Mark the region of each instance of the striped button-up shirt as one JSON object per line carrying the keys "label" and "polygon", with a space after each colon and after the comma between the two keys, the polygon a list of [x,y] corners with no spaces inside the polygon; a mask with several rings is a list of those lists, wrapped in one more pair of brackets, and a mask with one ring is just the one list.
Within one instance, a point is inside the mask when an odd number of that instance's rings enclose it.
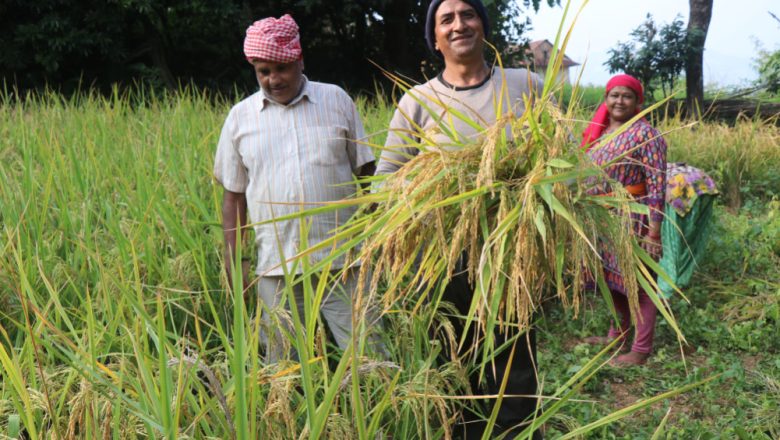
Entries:
{"label": "striped button-up shirt", "polygon": [[[234,106],[229,113],[223,127],[217,149],[214,170],[215,177],[228,191],[246,194],[249,216],[254,226],[258,259],[257,274],[264,276],[283,274],[282,264],[286,258],[288,268],[294,268],[288,261],[301,251],[301,228],[308,228],[307,245],[312,246],[327,238],[354,213],[356,207],[307,217],[303,224],[298,220],[285,220],[261,225],[257,223],[317,207],[319,203],[352,197],[356,190],[353,175],[363,165],[375,159],[371,149],[357,142],[364,137],[363,128],[354,103],[344,90],[334,85],[305,80],[302,91],[290,104],[282,105],[264,96],[262,89]],[[318,262],[329,254],[329,248],[310,255],[310,262]],[[333,269],[343,267],[343,258],[333,262]],[[299,264],[295,272],[302,270]]]}

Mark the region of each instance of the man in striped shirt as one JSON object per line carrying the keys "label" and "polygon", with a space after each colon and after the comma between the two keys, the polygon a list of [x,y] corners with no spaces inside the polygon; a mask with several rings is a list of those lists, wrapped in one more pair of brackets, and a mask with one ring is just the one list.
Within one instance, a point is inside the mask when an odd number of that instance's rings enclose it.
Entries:
{"label": "man in striped shirt", "polygon": [[[290,331],[290,326],[272,322],[277,312],[285,304],[285,273],[300,273],[302,268],[293,259],[307,246],[313,246],[326,239],[355,212],[355,207],[311,216],[304,219],[269,221],[315,207],[322,203],[352,197],[356,191],[354,176],[373,175],[375,157],[369,148],[357,142],[365,135],[353,101],[342,89],[334,85],[310,81],[303,75],[303,63],[298,28],[291,16],[285,15],[279,19],[267,18],[256,22],[247,29],[244,50],[247,60],[253,65],[261,90],[232,107],[224,124],[218,145],[214,169],[215,178],[224,186],[222,215],[225,244],[225,261],[228,272],[236,263],[236,230],[247,225],[247,211],[254,226],[257,254],[258,294],[265,308],[262,316],[266,329],[275,329],[265,334],[267,362],[274,362],[285,356],[286,341],[279,330],[283,327]],[[357,268],[349,268],[345,278],[332,278],[319,310],[341,349],[348,345],[352,328],[351,295],[357,287]],[[300,283],[292,286],[299,316],[304,319],[304,290]],[[310,263],[315,264],[328,256],[329,248],[308,255]],[[334,272],[344,267],[343,257],[333,261],[331,268]]]}

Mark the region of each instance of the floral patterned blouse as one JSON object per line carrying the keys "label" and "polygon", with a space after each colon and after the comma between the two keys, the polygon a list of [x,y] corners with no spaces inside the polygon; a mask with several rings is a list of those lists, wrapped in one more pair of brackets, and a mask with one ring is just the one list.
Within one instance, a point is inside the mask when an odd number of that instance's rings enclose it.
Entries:
{"label": "floral patterned blouse", "polygon": [[[666,163],[667,145],[661,134],[644,119],[635,122],[627,129],[605,144],[598,143],[587,153],[596,164],[603,165],[624,154],[623,158],[610,166],[605,170],[610,177],[626,186],[645,183],[646,194],[636,199],[650,208],[650,220],[659,222],[663,220],[666,186]],[[604,191],[609,192],[609,188],[605,186]],[[602,137],[610,134],[606,131]]]}

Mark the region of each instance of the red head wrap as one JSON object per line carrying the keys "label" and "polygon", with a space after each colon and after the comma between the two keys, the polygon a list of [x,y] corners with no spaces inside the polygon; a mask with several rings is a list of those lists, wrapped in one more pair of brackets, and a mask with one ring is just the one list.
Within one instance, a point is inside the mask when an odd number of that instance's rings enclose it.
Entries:
{"label": "red head wrap", "polygon": [[[607,127],[609,120],[609,114],[605,103],[602,103],[597,110],[588,126],[583,133],[583,138],[581,146],[588,148],[600,137]],[[606,95],[614,88],[620,86],[626,87],[634,91],[637,96],[638,104],[642,104],[644,100],[643,87],[639,80],[630,75],[624,74],[614,75],[607,83],[606,88]],[[637,105],[637,113],[641,110]]]}
{"label": "red head wrap", "polygon": [[286,14],[278,19],[270,17],[257,21],[247,28],[244,43],[244,54],[250,62],[254,58],[281,63],[288,63],[301,59],[302,51],[300,43],[299,29],[296,23],[290,15]]}

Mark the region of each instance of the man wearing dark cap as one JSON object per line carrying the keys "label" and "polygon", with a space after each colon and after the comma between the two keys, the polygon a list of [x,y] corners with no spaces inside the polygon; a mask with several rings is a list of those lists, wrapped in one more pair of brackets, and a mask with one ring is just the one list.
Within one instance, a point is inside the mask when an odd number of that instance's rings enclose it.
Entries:
{"label": "man wearing dark cap", "polygon": [[[444,61],[444,69],[434,78],[409,90],[401,99],[390,124],[390,129],[377,170],[378,174],[394,172],[420,151],[414,144],[420,140],[409,134],[423,132],[441,148],[454,149],[465,140],[478,139],[485,132],[460,119],[457,114],[464,114],[472,121],[476,121],[485,129],[497,121],[497,116],[512,112],[519,116],[525,107],[524,100],[541,91],[541,79],[525,69],[502,69],[488,65],[485,58],[485,37],[489,32],[489,23],[484,5],[478,0],[435,0],[430,3],[427,15],[425,39],[431,52]],[[535,363],[535,333],[531,331],[518,335],[496,332],[496,346],[515,338],[515,354],[510,360],[511,346],[494,356],[493,363],[485,368],[486,378],[480,382],[478,367],[470,377],[472,388],[479,394],[496,396],[507,373],[504,395],[521,395],[529,397],[505,397],[501,403],[493,432],[497,434],[507,432],[512,435],[519,433],[536,412],[537,381]],[[453,304],[462,316],[468,315],[473,293],[466,271],[464,261],[447,285],[443,298]],[[463,438],[480,438],[485,428],[485,418],[489,417],[495,400],[489,400],[490,404],[480,416],[477,408],[466,409],[458,430]],[[458,332],[462,334],[464,320],[452,317],[451,322]],[[475,335],[471,334],[463,346],[467,348],[475,344]],[[443,120],[449,130],[439,129]],[[497,109],[500,102],[503,108]]]}
{"label": "man wearing dark cap", "polygon": [[[310,81],[303,74],[303,60],[297,24],[288,14],[278,19],[271,17],[257,21],[247,29],[243,50],[247,61],[252,64],[260,87],[259,91],[234,106],[225,121],[218,144],[213,174],[224,187],[222,214],[225,243],[225,262],[228,270],[236,264],[237,228],[247,225],[247,211],[254,226],[257,257],[258,291],[264,310],[262,317],[265,329],[266,361],[273,362],[287,356],[289,343],[282,336],[282,328],[290,329],[288,318],[273,322],[279,311],[285,309],[285,288],[292,289],[299,315],[305,319],[303,285],[285,286],[285,272],[302,271],[301,264],[293,265],[290,259],[300,253],[303,242],[313,246],[325,240],[355,212],[352,208],[306,217],[306,228],[302,228],[301,220],[275,220],[314,207],[324,202],[345,199],[355,194],[354,175],[372,175],[374,162],[373,151],[358,141],[364,136],[362,124],[352,100],[345,91],[334,85]],[[357,268],[351,266],[343,277],[329,277],[329,287],[319,305],[319,310],[341,349],[349,344],[353,321],[351,296],[357,288]],[[316,263],[328,256],[329,248],[309,254],[310,263]],[[331,267],[334,271],[342,269],[344,258],[333,261]]]}

